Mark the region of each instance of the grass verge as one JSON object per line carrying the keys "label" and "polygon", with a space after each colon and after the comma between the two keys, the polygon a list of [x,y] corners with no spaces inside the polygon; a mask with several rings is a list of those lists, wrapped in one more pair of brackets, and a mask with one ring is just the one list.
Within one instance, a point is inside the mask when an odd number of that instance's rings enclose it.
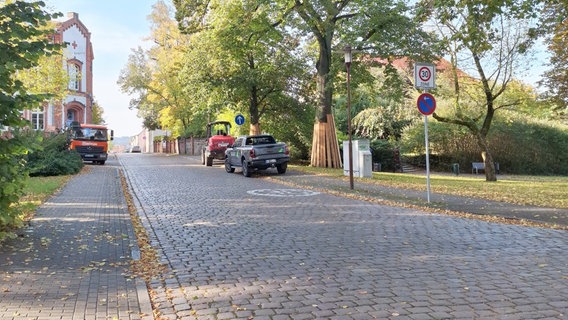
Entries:
{"label": "grass verge", "polygon": [[[457,176],[449,174],[430,173],[430,183],[432,192],[485,199],[523,205],[529,205],[568,209],[568,177],[552,176],[525,176],[499,175],[497,182],[486,182],[483,174],[477,175],[465,174]],[[426,173],[403,173],[373,172],[373,178],[365,178],[365,181],[387,186],[416,190],[424,190],[426,185]],[[290,165],[290,168],[299,171],[347,179],[343,174],[343,169],[318,168],[305,166]]]}
{"label": "grass verge", "polygon": [[62,188],[74,175],[66,175],[64,176],[34,177],[30,177],[25,183],[24,194],[16,206],[19,211],[23,221],[27,221],[32,218],[37,208],[50,197]]}

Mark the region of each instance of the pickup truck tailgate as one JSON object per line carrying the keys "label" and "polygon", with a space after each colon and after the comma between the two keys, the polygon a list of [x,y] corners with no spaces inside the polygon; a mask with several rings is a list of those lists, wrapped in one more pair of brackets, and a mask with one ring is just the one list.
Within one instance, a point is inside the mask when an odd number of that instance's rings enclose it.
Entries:
{"label": "pickup truck tailgate", "polygon": [[255,145],[254,148],[254,152],[256,157],[261,156],[265,157],[274,156],[284,155],[286,150],[286,148],[285,144],[279,144],[275,145]]}

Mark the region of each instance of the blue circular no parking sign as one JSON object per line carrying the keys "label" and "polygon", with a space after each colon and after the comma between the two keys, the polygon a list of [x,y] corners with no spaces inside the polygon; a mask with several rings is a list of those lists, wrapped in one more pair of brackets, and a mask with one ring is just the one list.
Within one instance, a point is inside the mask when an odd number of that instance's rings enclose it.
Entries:
{"label": "blue circular no parking sign", "polygon": [[417,106],[419,111],[424,115],[430,115],[435,111],[436,107],[436,101],[434,97],[430,94],[428,93],[423,93],[418,97],[417,102]]}
{"label": "blue circular no parking sign", "polygon": [[245,119],[243,115],[240,114],[235,117],[235,123],[240,126],[241,125],[243,125],[245,121]]}

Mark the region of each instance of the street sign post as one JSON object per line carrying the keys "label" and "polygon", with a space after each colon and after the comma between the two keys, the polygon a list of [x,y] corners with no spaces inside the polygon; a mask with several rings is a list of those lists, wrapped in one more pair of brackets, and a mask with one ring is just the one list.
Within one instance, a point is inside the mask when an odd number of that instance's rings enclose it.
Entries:
{"label": "street sign post", "polygon": [[435,81],[435,66],[432,64],[416,62],[415,67],[415,88],[420,89],[427,90],[436,88]]}
{"label": "street sign post", "polygon": [[428,116],[435,112],[436,106],[436,101],[433,95],[426,93],[422,93],[417,100],[417,107],[420,113],[424,114],[425,141],[426,163],[427,187],[427,200],[430,204],[430,175],[429,154],[428,131]]}

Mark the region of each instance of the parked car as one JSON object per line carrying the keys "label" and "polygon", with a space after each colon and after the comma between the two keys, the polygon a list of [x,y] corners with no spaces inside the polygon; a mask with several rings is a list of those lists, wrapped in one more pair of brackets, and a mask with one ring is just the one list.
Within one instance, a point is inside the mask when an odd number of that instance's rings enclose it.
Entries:
{"label": "parked car", "polygon": [[252,172],[256,170],[264,170],[270,168],[276,168],[279,174],[284,174],[287,169],[287,165],[290,159],[288,146],[282,142],[277,142],[272,135],[262,134],[264,135],[251,135],[241,136],[236,139],[233,145],[228,146],[225,152],[225,168],[228,173],[233,173],[236,168],[241,168],[242,172],[245,177],[250,177]]}
{"label": "parked car", "polygon": [[141,153],[141,147],[139,146],[132,146],[130,149],[130,153]]}

